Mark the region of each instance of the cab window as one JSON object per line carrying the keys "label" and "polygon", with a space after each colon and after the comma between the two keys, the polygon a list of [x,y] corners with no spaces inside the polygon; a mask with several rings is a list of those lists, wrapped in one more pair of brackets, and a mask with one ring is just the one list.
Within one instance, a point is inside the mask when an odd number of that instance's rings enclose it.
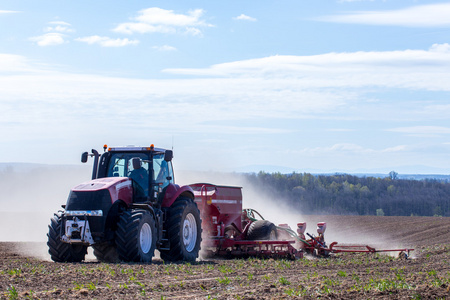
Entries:
{"label": "cab window", "polygon": [[173,172],[171,162],[168,162],[164,160],[164,154],[154,155],[153,165],[155,177],[155,182],[157,185],[158,183],[161,188],[165,188],[169,183],[173,183]]}

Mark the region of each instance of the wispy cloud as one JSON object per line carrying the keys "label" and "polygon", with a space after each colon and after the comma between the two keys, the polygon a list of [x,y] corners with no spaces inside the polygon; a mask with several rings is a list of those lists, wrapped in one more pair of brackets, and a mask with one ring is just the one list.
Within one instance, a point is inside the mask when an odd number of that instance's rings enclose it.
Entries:
{"label": "wispy cloud", "polygon": [[0,52],[0,73],[16,73],[33,71],[37,71],[37,69],[36,68],[31,66],[30,62],[24,57],[19,55],[9,54],[1,54]]}
{"label": "wispy cloud", "polygon": [[429,136],[436,137],[434,136],[441,135],[450,134],[450,127],[434,126],[413,126],[409,127],[401,127],[389,129],[388,131],[403,133],[410,135],[419,136],[419,135],[424,137]]}
{"label": "wispy cloud", "polygon": [[296,81],[299,86],[312,88],[321,87],[345,87],[380,86],[398,88],[450,91],[450,48],[449,44],[437,44],[432,46],[427,50],[415,50],[372,52],[329,53],[325,54],[308,56],[275,56],[213,65],[207,68],[195,69],[164,69],[165,73],[213,77],[225,77],[278,79],[286,81],[286,83]]}
{"label": "wispy cloud", "polygon": [[42,30],[47,33],[42,35],[29,38],[30,41],[36,42],[37,45],[42,47],[51,46],[55,46],[63,44],[68,43],[68,39],[70,33],[74,32],[75,30],[71,28],[71,24],[66,22],[60,21],[52,21],[52,22],[47,23],[51,25],[46,27]]}
{"label": "wispy cloud", "polygon": [[176,51],[177,49],[175,47],[167,45],[162,45],[164,46],[153,46],[152,48],[156,50],[164,52],[167,51]]}
{"label": "wispy cloud", "polygon": [[29,40],[37,43],[37,45],[45,47],[46,46],[53,46],[60,45],[65,43],[65,35],[60,33],[48,33],[43,35],[29,38]]}
{"label": "wispy cloud", "polygon": [[132,22],[120,23],[113,31],[127,34],[138,33],[175,33],[180,32],[192,35],[202,35],[201,27],[211,27],[212,25],[207,23],[202,17],[205,11],[201,9],[197,9],[189,11],[185,14],[180,14],[176,13],[172,10],[167,10],[155,7],[140,10],[136,17],[131,18]]}
{"label": "wispy cloud", "polygon": [[71,28],[71,24],[61,21],[52,21],[54,22],[49,22],[50,26],[47,27],[43,30],[49,32],[53,32],[70,33],[75,32],[75,30]]}
{"label": "wispy cloud", "polygon": [[84,42],[88,44],[98,44],[103,47],[121,47],[131,45],[135,45],[139,44],[139,40],[130,40],[127,38],[122,38],[124,39],[119,38],[115,39],[107,37],[103,37],[95,35],[96,36],[92,36],[80,38],[76,38],[75,40],[80,42]]}
{"label": "wispy cloud", "polygon": [[350,132],[355,131],[354,129],[342,128],[329,128],[331,129],[327,129],[327,131],[334,132]]}
{"label": "wispy cloud", "polygon": [[257,19],[246,15],[244,14],[242,14],[238,16],[233,18],[233,19],[238,20],[250,21],[254,22],[258,20]]}
{"label": "wispy cloud", "polygon": [[318,21],[342,23],[373,25],[403,26],[408,27],[450,27],[450,3],[441,3],[437,4],[420,5],[396,10],[372,11],[358,11],[337,15],[330,15],[317,18]]}
{"label": "wispy cloud", "polygon": [[339,0],[336,2],[340,3],[353,2],[373,2],[377,0]]}
{"label": "wispy cloud", "polygon": [[[110,120],[127,120],[127,126],[142,126],[142,120],[152,119],[151,125],[164,124],[165,130],[186,131],[218,130],[212,125],[204,126],[208,122],[215,123],[225,119],[224,132],[234,132],[229,123],[243,119],[252,120],[279,119],[331,118],[341,112],[348,113],[352,107],[359,106],[358,112],[364,111],[373,118],[382,119],[386,116],[374,113],[373,103],[364,103],[364,93],[368,87],[376,86],[382,91],[393,87],[406,90],[431,90],[450,91],[450,56],[445,45],[436,45],[427,50],[411,50],[388,52],[331,53],[311,56],[278,56],[220,64],[204,69],[188,69],[166,70],[176,74],[189,74],[202,75],[194,78],[141,79],[119,78],[43,70],[20,56],[1,56],[10,63],[0,63],[0,67],[9,72],[15,72],[15,76],[3,76],[0,91],[3,99],[9,99],[10,103],[6,104],[4,122],[16,122],[23,119],[13,108],[21,102],[23,116],[33,115],[36,103],[40,103],[40,116],[44,119],[54,116],[78,115],[80,119],[89,118],[91,114],[85,110],[85,104],[93,107],[88,111],[99,111],[98,118],[109,124]],[[371,148],[359,148],[353,144],[337,144],[330,150],[370,152]],[[83,42],[97,44],[114,41],[100,37],[87,37]],[[409,111],[420,111],[427,103],[418,104],[410,103],[408,107]],[[392,102],[388,108],[393,110],[392,115],[397,116],[402,110]],[[398,128],[390,131],[400,133],[410,133],[412,129]],[[168,124],[166,116],[161,111],[170,111],[173,122]],[[249,130],[256,133],[265,130],[257,126],[249,126]],[[134,115],[134,121],[130,123],[126,116]],[[440,129],[433,132],[447,132],[448,129]],[[353,113],[352,118],[365,117]],[[27,73],[27,69],[35,70],[33,74]],[[432,111],[440,109],[429,105]],[[120,105],[126,100],[127,106]],[[189,110],[194,114],[185,114]],[[159,109],[155,110],[155,102]]]}
{"label": "wispy cloud", "polygon": [[376,154],[392,152],[400,152],[407,151],[408,147],[405,145],[399,145],[387,148],[375,149],[364,147],[360,145],[351,143],[338,143],[330,146],[309,148],[299,149],[299,153],[308,154],[317,154],[321,153],[323,154],[338,153],[342,154],[344,153],[365,154],[367,155],[372,154]]}
{"label": "wispy cloud", "polygon": [[0,10],[0,16],[2,14],[6,14],[19,13],[19,11],[4,10]]}

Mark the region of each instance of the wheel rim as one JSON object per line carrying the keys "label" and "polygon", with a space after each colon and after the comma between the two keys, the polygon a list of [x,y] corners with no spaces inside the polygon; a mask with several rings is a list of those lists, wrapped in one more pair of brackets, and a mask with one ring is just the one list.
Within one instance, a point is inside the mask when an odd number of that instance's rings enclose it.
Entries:
{"label": "wheel rim", "polygon": [[197,224],[195,218],[193,214],[189,213],[186,217],[183,223],[183,240],[185,248],[188,252],[191,252],[195,247],[197,240]]}
{"label": "wheel rim", "polygon": [[144,223],[140,231],[140,245],[142,252],[146,254],[147,253],[150,251],[152,243],[152,230],[149,224],[148,223]]}

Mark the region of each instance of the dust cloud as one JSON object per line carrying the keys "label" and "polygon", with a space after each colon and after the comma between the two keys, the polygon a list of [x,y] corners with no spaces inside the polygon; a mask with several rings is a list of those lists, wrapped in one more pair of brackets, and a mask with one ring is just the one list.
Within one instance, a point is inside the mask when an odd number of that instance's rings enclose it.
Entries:
{"label": "dust cloud", "polygon": [[91,166],[84,165],[80,166],[62,166],[30,164],[3,164],[0,170],[0,226],[5,229],[0,231],[0,241],[16,241],[39,242],[46,241],[49,222],[54,213],[61,209],[61,205],[66,203],[67,197],[71,188],[80,183],[89,180],[91,175],[90,170]]}
{"label": "dust cloud", "polygon": [[265,191],[261,191],[261,189],[249,182],[243,174],[235,173],[205,172],[179,172],[182,174],[176,174],[178,182],[178,184],[207,183],[222,185],[237,186],[242,187],[243,201],[243,208],[252,208],[261,214],[265,219],[270,221],[277,225],[280,224],[287,224],[295,231],[297,226],[296,223],[303,222],[304,218],[301,212],[293,212],[291,208],[286,205],[284,199],[277,198],[272,194]]}

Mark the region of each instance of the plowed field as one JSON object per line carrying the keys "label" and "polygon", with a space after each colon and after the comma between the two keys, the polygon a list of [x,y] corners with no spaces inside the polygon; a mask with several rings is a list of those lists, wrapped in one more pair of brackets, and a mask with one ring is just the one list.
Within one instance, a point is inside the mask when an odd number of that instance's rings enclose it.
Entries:
{"label": "plowed field", "polygon": [[98,263],[92,255],[84,263],[55,263],[49,260],[44,243],[8,242],[0,243],[0,299],[66,299],[70,298],[115,299],[149,298],[154,299],[288,299],[292,298],[307,299],[414,299],[450,299],[450,218],[403,217],[319,216],[306,216],[309,225],[319,221],[328,221],[327,242],[335,241],[356,243],[365,242],[377,247],[395,248],[400,246],[415,248],[409,259],[400,259],[395,256],[368,254],[337,254],[327,259],[305,258],[297,261],[265,259],[204,259],[192,264],[165,264],[156,257],[152,264],[134,264],[124,263],[112,264]]}

